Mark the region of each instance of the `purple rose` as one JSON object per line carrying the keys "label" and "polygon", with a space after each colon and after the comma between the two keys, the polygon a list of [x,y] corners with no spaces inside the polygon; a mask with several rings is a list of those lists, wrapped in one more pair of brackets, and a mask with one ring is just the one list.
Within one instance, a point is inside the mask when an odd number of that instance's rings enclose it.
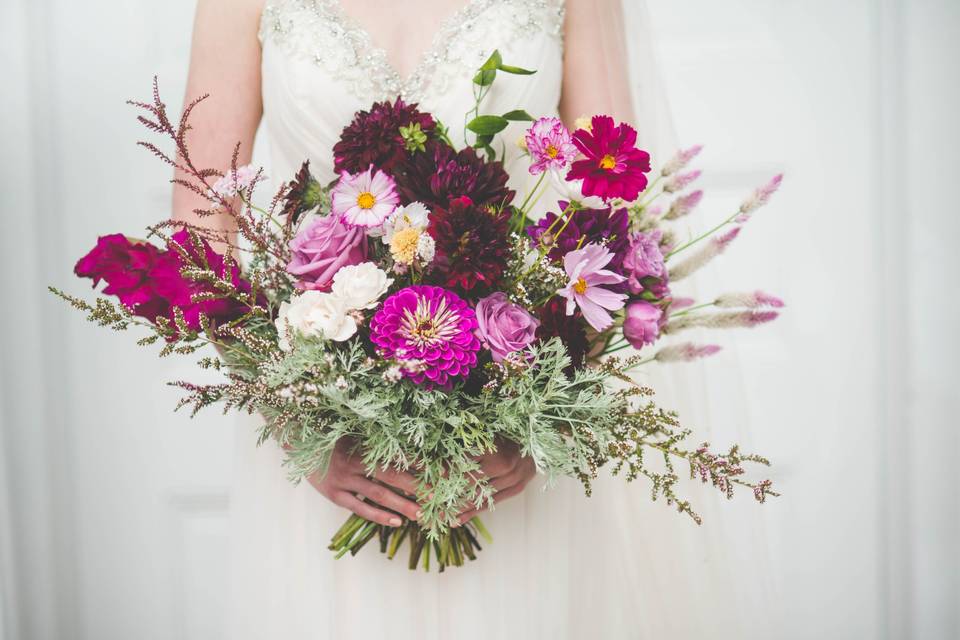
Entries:
{"label": "purple rose", "polygon": [[663,314],[660,308],[646,301],[635,301],[628,304],[626,308],[626,313],[623,325],[623,335],[634,348],[639,349],[656,341],[659,336],[660,324]]}
{"label": "purple rose", "polygon": [[660,281],[659,285],[653,288],[664,290],[667,277],[667,271],[659,245],[662,234],[658,229],[648,233],[639,232],[632,234],[623,264],[623,274],[628,278],[627,282],[629,290],[632,294],[637,295],[650,288],[642,282],[644,278],[654,278]]}
{"label": "purple rose", "polygon": [[534,341],[539,322],[523,308],[508,301],[506,294],[499,291],[477,301],[476,310],[479,335],[491,351],[494,361],[499,362],[507,355],[522,350]]}
{"label": "purple rose", "polygon": [[353,265],[366,261],[367,253],[367,240],[363,229],[346,225],[336,216],[325,216],[317,218],[298,232],[288,245],[292,252],[292,258],[287,267],[288,272],[300,278],[297,287],[303,289],[328,290],[337,271],[344,266]]}

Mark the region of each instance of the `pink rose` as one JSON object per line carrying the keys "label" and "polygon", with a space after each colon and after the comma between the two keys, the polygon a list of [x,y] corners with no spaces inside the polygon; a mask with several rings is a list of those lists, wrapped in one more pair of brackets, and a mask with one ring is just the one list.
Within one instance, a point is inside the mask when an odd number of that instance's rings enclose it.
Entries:
{"label": "pink rose", "polygon": [[287,267],[288,272],[299,277],[298,288],[326,291],[330,288],[334,275],[342,266],[355,265],[365,261],[367,256],[367,240],[363,228],[345,226],[337,216],[325,216],[317,218],[302,229],[290,242],[289,246],[292,252],[292,258]]}
{"label": "pink rose", "polygon": [[662,309],[646,301],[634,301],[627,305],[625,319],[623,325],[623,335],[634,348],[639,349],[656,341],[659,336]]}
{"label": "pink rose", "polygon": [[505,356],[523,349],[534,341],[539,322],[523,308],[508,301],[506,294],[499,291],[479,300],[476,306],[476,312],[478,327],[477,332],[490,350],[495,361],[500,362]]}
{"label": "pink rose", "polygon": [[[658,298],[660,293],[664,292],[667,278],[667,271],[659,245],[662,234],[658,229],[648,233],[637,232],[631,236],[629,245],[623,261],[623,274],[627,276],[627,282],[630,292],[635,295],[641,294],[645,288],[658,290]],[[657,281],[647,280],[643,281],[648,278],[653,278]]]}

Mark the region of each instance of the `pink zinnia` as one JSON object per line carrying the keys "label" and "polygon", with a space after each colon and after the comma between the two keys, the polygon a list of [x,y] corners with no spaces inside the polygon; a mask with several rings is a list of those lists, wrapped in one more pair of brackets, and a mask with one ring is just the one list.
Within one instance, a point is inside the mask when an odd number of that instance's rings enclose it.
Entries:
{"label": "pink zinnia", "polygon": [[367,171],[354,175],[343,172],[339,181],[332,191],[332,213],[342,218],[347,224],[366,228],[379,227],[394,210],[399,203],[394,180],[387,174],[371,166]]}
{"label": "pink zinnia", "polygon": [[574,162],[566,177],[567,180],[583,179],[582,196],[599,196],[605,200],[620,198],[633,202],[647,186],[646,173],[651,170],[649,153],[636,148],[636,131],[625,123],[615,126],[612,118],[608,116],[593,116],[591,132],[581,128],[572,135],[573,143],[587,158]]}
{"label": "pink zinnia", "polygon": [[545,117],[537,120],[528,130],[525,137],[527,148],[533,160],[533,164],[529,168],[530,174],[537,175],[548,169],[563,169],[577,156],[577,149],[571,141],[571,135],[559,119],[554,117]]}
{"label": "pink zinnia", "polygon": [[570,280],[567,286],[557,294],[567,299],[566,314],[572,315],[576,307],[580,308],[584,317],[591,326],[598,331],[606,330],[614,321],[608,311],[622,309],[625,303],[626,295],[608,290],[601,285],[619,284],[624,281],[624,277],[603,268],[613,259],[614,255],[603,246],[596,244],[589,244],[581,249],[569,252],[564,257],[564,267]]}
{"label": "pink zinnia", "polygon": [[454,378],[465,378],[476,365],[480,342],[475,333],[478,326],[476,315],[466,302],[450,291],[435,286],[412,286],[403,289],[386,299],[370,322],[370,338],[383,358],[400,361],[405,376],[420,385],[448,387]]}

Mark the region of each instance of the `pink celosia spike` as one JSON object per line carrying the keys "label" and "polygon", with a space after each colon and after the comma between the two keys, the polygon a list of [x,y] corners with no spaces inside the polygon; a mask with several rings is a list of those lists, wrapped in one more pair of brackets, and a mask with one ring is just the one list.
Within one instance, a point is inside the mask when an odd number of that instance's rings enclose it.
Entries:
{"label": "pink celosia spike", "polygon": [[703,147],[702,145],[696,145],[687,149],[678,151],[664,167],[661,172],[665,178],[682,169],[695,157],[700,153]]}
{"label": "pink celosia spike", "polygon": [[759,308],[766,307],[781,308],[785,305],[782,300],[774,296],[758,290],[754,292],[736,293],[726,293],[718,297],[714,302],[715,306],[723,308]]}
{"label": "pink celosia spike", "polygon": [[698,359],[711,356],[719,352],[722,348],[718,345],[698,345],[694,343],[683,343],[662,348],[655,356],[656,361],[665,362],[692,361]]}
{"label": "pink celosia spike", "polygon": [[671,205],[664,219],[669,220],[675,220],[688,214],[701,202],[703,195],[703,190],[697,190],[687,194],[677,197]]}
{"label": "pink celosia spike", "polygon": [[724,329],[744,327],[751,328],[776,319],[780,314],[775,311],[750,311],[740,311],[710,314],[690,315],[684,315],[671,319],[662,329],[662,333],[669,334],[692,328],[700,327],[718,329]]}
{"label": "pink celosia spike", "polygon": [[783,178],[783,174],[778,174],[766,184],[756,189],[752,195],[740,205],[740,214],[735,220],[741,223],[747,221],[752,213],[767,203],[771,197],[779,188]]}
{"label": "pink celosia spike", "polygon": [[677,297],[672,300],[670,308],[673,310],[677,310],[685,308],[692,306],[695,302],[694,298],[684,297]]}
{"label": "pink celosia spike", "polygon": [[695,181],[703,173],[699,170],[695,170],[683,173],[679,173],[673,176],[665,183],[663,188],[665,192],[670,193],[678,192],[684,189]]}
{"label": "pink celosia spike", "polygon": [[684,261],[672,267],[669,271],[670,281],[677,281],[687,277],[702,267],[718,255],[725,251],[727,247],[740,233],[741,227],[737,226],[722,235],[711,238],[708,243]]}

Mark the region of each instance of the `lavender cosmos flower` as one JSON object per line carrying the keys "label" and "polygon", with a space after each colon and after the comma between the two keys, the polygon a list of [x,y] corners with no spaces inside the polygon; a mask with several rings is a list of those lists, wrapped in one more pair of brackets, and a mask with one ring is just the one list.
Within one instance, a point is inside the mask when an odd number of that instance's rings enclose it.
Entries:
{"label": "lavender cosmos flower", "polygon": [[626,339],[634,348],[639,349],[646,345],[652,344],[659,338],[660,326],[663,316],[662,309],[648,302],[640,300],[631,302],[627,307],[623,327],[623,334]]}
{"label": "lavender cosmos flower", "polygon": [[504,292],[496,292],[478,301],[476,307],[478,334],[490,350],[494,361],[499,362],[506,356],[523,349],[533,342],[540,323],[523,308],[510,302]]}
{"label": "lavender cosmos flower", "polygon": [[544,117],[537,120],[528,130],[525,137],[526,147],[533,161],[529,169],[530,173],[534,175],[540,174],[547,169],[563,169],[577,157],[577,148],[573,145],[571,135],[558,118],[550,117]]}
{"label": "lavender cosmos flower", "polygon": [[399,361],[404,367],[404,375],[416,383],[447,388],[455,378],[464,378],[476,364],[480,343],[475,333],[478,325],[476,315],[466,302],[453,293],[442,288],[430,286],[412,286],[403,289],[386,299],[370,322],[370,337],[382,357]]}
{"label": "lavender cosmos flower", "polygon": [[581,249],[569,252],[564,257],[564,267],[570,280],[566,287],[557,293],[567,299],[566,313],[571,316],[578,306],[586,320],[596,331],[602,331],[610,327],[614,320],[607,311],[622,309],[627,295],[608,290],[602,285],[615,285],[625,281],[624,277],[603,268],[612,260],[613,254],[604,247],[596,244],[589,244]]}
{"label": "lavender cosmos flower", "polygon": [[367,171],[354,175],[343,172],[339,181],[332,191],[332,213],[341,218],[348,224],[366,228],[379,227],[395,209],[399,202],[394,181],[391,177],[371,166]]}

